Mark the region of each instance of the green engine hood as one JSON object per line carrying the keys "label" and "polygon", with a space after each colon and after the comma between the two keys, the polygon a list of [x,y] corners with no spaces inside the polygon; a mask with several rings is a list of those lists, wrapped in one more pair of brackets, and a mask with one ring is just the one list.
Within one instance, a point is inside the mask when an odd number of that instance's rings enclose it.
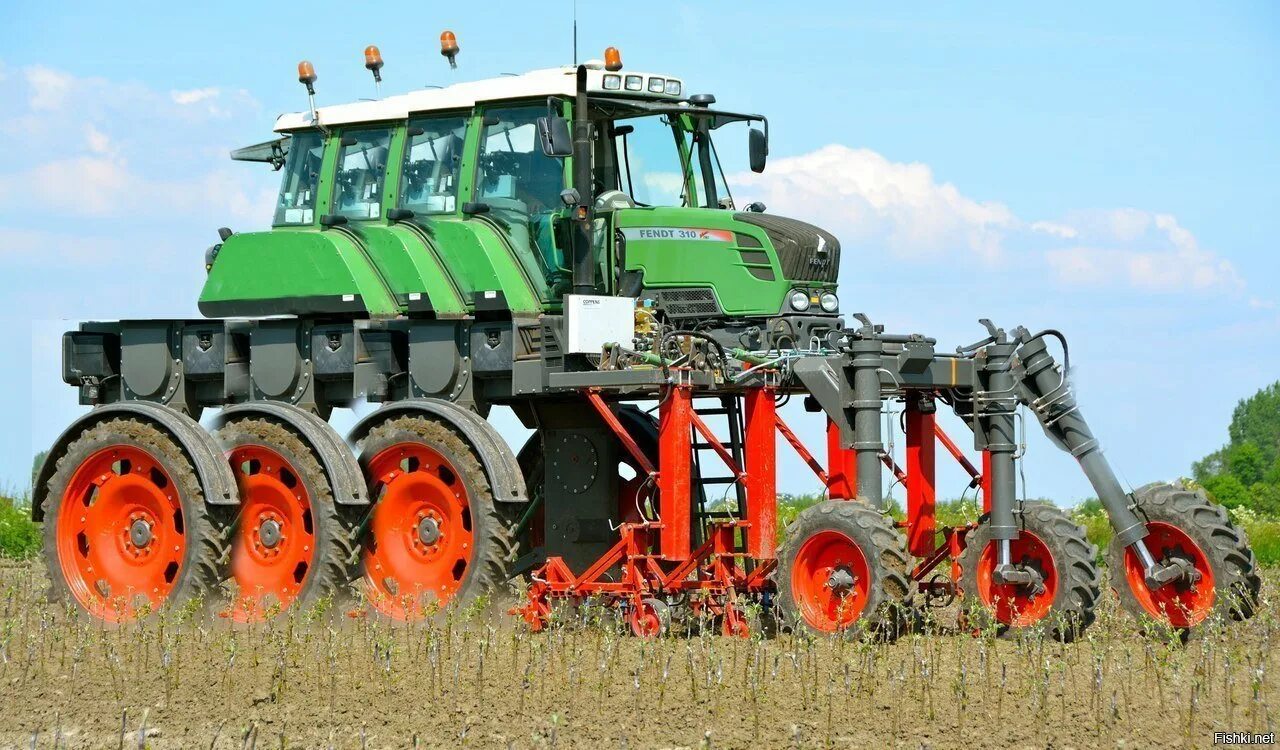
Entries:
{"label": "green engine hood", "polygon": [[733,316],[776,315],[781,309],[787,293],[794,288],[834,290],[839,263],[839,242],[833,235],[808,223],[768,214],[740,213],[715,209],[656,207],[618,209],[614,216],[614,225],[622,240],[622,270],[643,273],[644,290],[712,289],[720,312]]}

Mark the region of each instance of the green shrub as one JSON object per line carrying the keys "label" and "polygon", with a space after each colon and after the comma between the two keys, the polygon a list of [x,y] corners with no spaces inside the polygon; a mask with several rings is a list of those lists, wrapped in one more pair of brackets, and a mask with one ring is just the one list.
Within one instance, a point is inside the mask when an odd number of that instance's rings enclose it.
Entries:
{"label": "green shrub", "polygon": [[23,560],[30,559],[39,553],[42,541],[41,529],[30,519],[29,509],[23,504],[17,504],[9,497],[0,497],[0,558]]}

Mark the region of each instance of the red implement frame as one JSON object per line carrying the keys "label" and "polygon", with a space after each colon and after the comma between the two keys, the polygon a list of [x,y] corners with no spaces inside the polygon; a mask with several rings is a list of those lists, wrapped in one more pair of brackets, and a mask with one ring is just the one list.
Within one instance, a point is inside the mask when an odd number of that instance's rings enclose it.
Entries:
{"label": "red implement frame", "polygon": [[[534,573],[527,603],[516,610],[535,631],[549,623],[552,599],[600,597],[628,607],[642,607],[645,597],[684,592],[696,610],[720,617],[726,635],[746,635],[739,596],[770,591],[769,575],[776,566],[777,505],[776,484],[778,434],[789,443],[827,489],[830,499],[856,499],[856,451],[842,446],[838,426],[827,421],[827,465],[825,469],[776,412],[774,387],[748,388],[743,397],[743,465],[694,411],[692,385],[670,385],[659,404],[658,466],[654,466],[625,429],[598,389],[586,390],[585,397],[635,461],[653,479],[658,490],[657,518],[619,526],[617,543],[580,575],[575,574],[560,557],[551,557]],[[982,487],[984,508],[989,504],[989,484],[940,427],[923,394],[910,394],[906,410],[906,469],[899,467],[887,453],[880,458],[907,490],[906,534],[910,553],[920,559],[911,576],[926,593],[948,595],[960,576],[956,561],[973,526],[942,529],[939,543],[935,517],[935,452],[939,442],[971,476],[971,487]],[[745,490],[746,506],[740,519],[706,521],[702,545],[692,549],[693,481],[692,452],[695,434],[714,450]],[[946,559],[951,559],[950,581],[927,578]],[[984,453],[983,469],[989,468],[989,457]]]}

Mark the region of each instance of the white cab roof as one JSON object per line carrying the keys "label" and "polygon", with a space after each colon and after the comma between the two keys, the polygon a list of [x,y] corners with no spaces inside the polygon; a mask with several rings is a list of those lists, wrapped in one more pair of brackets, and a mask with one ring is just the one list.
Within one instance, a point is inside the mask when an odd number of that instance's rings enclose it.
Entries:
{"label": "white cab roof", "polygon": [[[419,90],[376,100],[369,100],[317,108],[321,124],[326,126],[405,119],[410,113],[469,109],[479,102],[550,96],[572,97],[575,92],[575,69],[570,67],[537,70],[514,76],[506,76]],[[605,73],[601,64],[588,63],[587,90],[594,94],[641,98],[652,101],[681,101],[687,97],[682,81],[662,75],[625,70],[618,73]],[[275,125],[275,132],[285,132],[313,126],[311,111],[281,114]],[[650,89],[655,80],[677,82],[679,94],[653,93]],[[637,76],[642,80],[642,91],[628,90],[618,81],[633,82]]]}

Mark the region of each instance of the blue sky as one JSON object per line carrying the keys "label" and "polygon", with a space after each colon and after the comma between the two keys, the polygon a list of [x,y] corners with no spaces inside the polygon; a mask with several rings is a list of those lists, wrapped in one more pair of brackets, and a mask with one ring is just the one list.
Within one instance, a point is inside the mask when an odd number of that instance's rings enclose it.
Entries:
{"label": "blue sky", "polygon": [[[1081,402],[1125,480],[1135,484],[1187,474],[1190,462],[1222,444],[1233,403],[1280,376],[1280,257],[1274,241],[1280,229],[1280,10],[1275,4],[1079,3],[1067,8],[1000,3],[867,7],[844,3],[580,4],[580,41],[584,58],[616,44],[629,67],[681,74],[693,91],[714,91],[722,105],[769,114],[772,138],[771,166],[763,177],[738,176],[737,196],[833,229],[845,244],[841,294],[846,311],[865,311],[894,330],[927,332],[949,346],[980,338],[976,319],[1062,329],[1070,338]],[[73,390],[59,382],[58,335],[72,320],[196,316],[202,253],[222,224],[242,231],[267,224],[277,174],[225,159],[229,148],[263,140],[278,113],[306,105],[293,68],[304,57],[316,63],[321,104],[374,95],[360,52],[376,42],[387,60],[384,89],[389,92],[566,63],[570,55],[570,2],[545,4],[367,5],[311,3],[264,10],[260,3],[118,5],[9,2],[0,9],[0,133],[9,145],[0,169],[0,319],[9,333],[11,366],[0,370],[0,485],[24,485],[32,456],[79,412]],[[1091,493],[1072,462],[1032,433],[1027,461],[1028,493],[1070,502]],[[438,54],[437,35],[454,29],[463,48],[454,74]],[[809,480],[790,463],[782,488],[808,490]],[[951,472],[942,474],[942,494],[958,495],[962,482]],[[818,445],[814,420],[795,417]]]}

